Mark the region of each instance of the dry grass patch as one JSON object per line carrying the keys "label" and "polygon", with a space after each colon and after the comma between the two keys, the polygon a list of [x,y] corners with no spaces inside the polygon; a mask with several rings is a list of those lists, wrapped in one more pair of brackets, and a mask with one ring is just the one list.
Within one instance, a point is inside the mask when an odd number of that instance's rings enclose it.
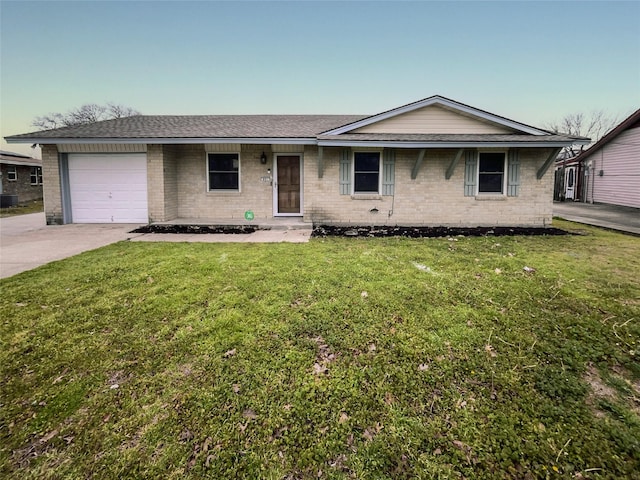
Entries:
{"label": "dry grass patch", "polygon": [[14,216],[27,214],[43,212],[44,210],[43,200],[38,200],[24,203],[15,206],[4,208],[0,208],[0,218],[4,218]]}

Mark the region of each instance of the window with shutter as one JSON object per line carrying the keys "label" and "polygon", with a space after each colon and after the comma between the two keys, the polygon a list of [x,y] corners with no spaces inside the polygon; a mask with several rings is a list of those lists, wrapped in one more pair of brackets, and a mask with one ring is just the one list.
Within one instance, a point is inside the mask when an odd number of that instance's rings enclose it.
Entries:
{"label": "window with shutter", "polygon": [[354,194],[363,193],[367,194],[374,193],[379,193],[380,183],[380,152],[354,152]]}
{"label": "window with shutter", "polygon": [[499,194],[503,193],[504,185],[505,163],[505,154],[502,152],[480,152],[478,158],[478,194],[487,193]]}

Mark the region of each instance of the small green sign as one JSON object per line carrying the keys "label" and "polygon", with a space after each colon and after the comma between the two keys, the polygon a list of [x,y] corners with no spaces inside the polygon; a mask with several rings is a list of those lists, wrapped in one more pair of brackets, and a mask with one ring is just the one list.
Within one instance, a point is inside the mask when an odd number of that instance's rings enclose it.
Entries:
{"label": "small green sign", "polygon": [[255,218],[254,215],[253,211],[249,210],[248,210],[244,212],[244,217],[247,221],[251,221]]}

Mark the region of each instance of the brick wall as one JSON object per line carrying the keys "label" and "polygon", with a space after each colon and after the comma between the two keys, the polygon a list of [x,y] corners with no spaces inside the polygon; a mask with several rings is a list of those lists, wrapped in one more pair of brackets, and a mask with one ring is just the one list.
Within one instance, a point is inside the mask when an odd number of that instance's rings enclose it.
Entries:
{"label": "brick wall", "polygon": [[171,145],[163,145],[164,159],[164,206],[165,220],[175,219],[178,215],[178,193],[177,170],[177,146]]}
{"label": "brick wall", "polygon": [[[222,219],[243,219],[245,211],[252,210],[256,219],[268,219],[273,217],[273,191],[271,183],[262,179],[268,176],[267,169],[273,169],[273,153],[303,152],[303,171],[304,185],[303,200],[304,220],[308,222],[362,225],[421,225],[478,226],[484,225],[537,226],[550,225],[552,216],[553,175],[548,173],[539,181],[535,173],[550,153],[551,149],[520,149],[521,194],[517,197],[495,196],[464,197],[464,158],[460,161],[450,179],[445,180],[445,173],[456,152],[452,150],[428,150],[416,179],[410,178],[419,150],[396,150],[395,179],[395,196],[370,195],[366,196],[339,195],[339,172],[340,148],[324,148],[323,178],[318,178],[318,148],[314,146],[224,145],[148,145],[147,150],[149,217],[151,221],[164,221],[176,218],[209,220]],[[240,151],[240,191],[207,191],[207,151]],[[58,152],[55,145],[44,145],[42,149],[44,182],[45,209],[48,223],[62,223],[62,206],[58,165]],[[263,151],[269,159],[265,166],[259,162]]]}
{"label": "brick wall", "polygon": [[[273,166],[273,152],[296,151],[303,153],[303,171],[304,183],[303,202],[304,220],[308,222],[362,225],[373,225],[526,226],[542,226],[551,224],[553,179],[548,173],[539,181],[535,175],[550,153],[550,149],[520,149],[521,184],[519,197],[495,196],[464,197],[464,159],[460,161],[450,179],[445,180],[445,173],[456,152],[455,150],[428,150],[416,179],[411,179],[411,173],[419,150],[396,150],[395,183],[395,196],[355,196],[339,194],[339,172],[340,148],[325,148],[323,178],[318,178],[318,148],[314,146],[286,147],[255,145],[242,145],[240,149],[240,192],[207,192],[206,153],[205,145],[177,145],[164,148],[164,173],[158,174],[164,183],[161,189],[152,176],[158,170],[150,168],[149,198],[153,189],[164,190],[164,219],[180,218],[209,220],[218,219],[243,219],[245,210],[253,210],[256,219],[273,217],[273,196],[271,184],[261,180]],[[267,165],[260,164],[260,156],[264,150],[268,157]],[[237,150],[239,146],[227,146],[226,151]],[[219,146],[215,151],[225,151],[224,147]]]}
{"label": "brick wall", "polygon": [[[194,219],[243,219],[245,211],[249,210],[253,211],[256,219],[273,217],[272,196],[272,185],[268,182],[263,182],[261,178],[267,176],[267,169],[272,168],[272,153],[269,145],[242,145],[240,151],[240,191],[207,191],[207,174],[206,153],[204,145],[181,145],[176,147],[175,160],[177,164],[177,195],[178,203],[177,210],[179,218]],[[260,164],[260,157],[263,151],[268,155],[268,161],[266,165]]]}
{"label": "brick wall", "polygon": [[148,213],[150,222],[165,221],[164,190],[164,157],[162,145],[147,145],[147,187]]}
{"label": "brick wall", "polygon": [[147,145],[147,181],[149,222],[159,222],[173,219],[178,216],[178,198],[177,165],[176,158],[179,146],[173,145]]}
{"label": "brick wall", "polygon": [[456,152],[455,150],[428,150],[416,179],[411,179],[411,173],[419,150],[396,150],[395,181],[395,196],[370,195],[366,196],[339,195],[339,163],[341,148],[324,148],[324,177],[318,180],[317,169],[317,147],[308,146],[305,152],[305,210],[305,220],[318,223],[365,225],[452,226],[542,226],[551,224],[552,209],[553,175],[548,173],[539,181],[535,174],[550,153],[550,149],[520,149],[521,184],[519,197],[493,196],[464,197],[464,158],[460,161],[450,179],[445,180],[445,173]]}
{"label": "brick wall", "polygon": [[[31,185],[31,166],[19,165],[10,165],[2,164],[0,167],[2,186],[2,194],[17,195],[19,203],[23,203],[41,199],[43,198],[43,190],[42,185]],[[8,176],[9,169],[16,168],[17,178],[15,181],[9,181]]]}
{"label": "brick wall", "polygon": [[56,145],[42,145],[41,151],[43,167],[43,192],[45,209],[46,221],[48,225],[63,224],[62,202],[59,167],[58,160],[58,151]]}

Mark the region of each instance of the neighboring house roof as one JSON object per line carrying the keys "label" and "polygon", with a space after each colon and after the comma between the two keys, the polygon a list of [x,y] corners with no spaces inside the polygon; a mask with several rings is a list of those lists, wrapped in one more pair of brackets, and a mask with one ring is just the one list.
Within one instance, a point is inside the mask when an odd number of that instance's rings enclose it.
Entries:
{"label": "neighboring house roof", "polygon": [[42,167],[42,161],[22,154],[11,152],[4,151],[0,151],[0,164],[13,165],[31,166],[35,166]]}
{"label": "neighboring house roof", "polygon": [[625,131],[632,128],[640,127],[640,109],[638,109],[602,138],[587,150],[586,150],[572,159],[573,161],[578,162],[584,161],[586,159],[594,153],[602,148]]}
{"label": "neighboring house roof", "polygon": [[[354,115],[244,115],[134,116],[81,125],[6,137],[8,143],[23,143],[27,142],[44,144],[83,143],[163,143],[167,144],[184,143],[290,143],[332,146],[357,146],[363,144],[404,148],[495,146],[541,146],[558,147],[578,143],[586,143],[588,139],[551,133],[439,96],[434,96],[372,116]],[[414,113],[421,109],[437,107],[488,126],[493,133],[463,135],[459,134],[412,133],[353,133],[359,129],[366,129],[378,122],[387,122],[406,114]]]}

